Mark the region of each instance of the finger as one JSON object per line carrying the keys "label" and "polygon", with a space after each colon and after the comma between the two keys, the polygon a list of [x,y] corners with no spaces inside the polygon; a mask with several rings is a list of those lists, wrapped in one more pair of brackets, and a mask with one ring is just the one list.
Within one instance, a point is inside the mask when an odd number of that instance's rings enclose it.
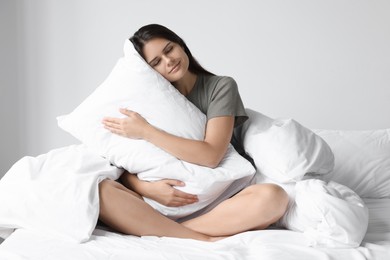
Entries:
{"label": "finger", "polygon": [[172,202],[173,205],[178,206],[183,206],[191,204],[198,202],[198,200],[188,199],[179,198],[175,198]]}
{"label": "finger", "polygon": [[173,179],[165,179],[164,181],[168,184],[172,186],[177,186],[181,187],[185,186],[185,183],[179,180]]}
{"label": "finger", "polygon": [[119,129],[109,127],[105,126],[104,127],[104,128],[113,133],[119,135],[124,136],[124,132]]}
{"label": "finger", "polygon": [[193,203],[194,202],[189,203],[184,201],[173,201],[168,204],[167,205],[167,206],[172,207],[179,207],[188,205]]}
{"label": "finger", "polygon": [[197,195],[186,193],[179,190],[175,189],[174,194],[175,197],[183,199],[198,201],[198,199]]}
{"label": "finger", "polygon": [[120,124],[109,122],[103,122],[103,124],[107,127],[115,129],[121,129]]}
{"label": "finger", "polygon": [[105,125],[104,124],[104,128],[109,131],[115,134],[121,135],[125,135],[125,132],[119,127],[112,127]]}
{"label": "finger", "polygon": [[136,112],[129,110],[125,108],[121,108],[119,109],[120,113],[121,113],[127,116],[130,116],[134,113]]}
{"label": "finger", "polygon": [[166,205],[169,207],[179,207],[184,206],[182,203],[174,202],[172,202]]}
{"label": "finger", "polygon": [[102,122],[105,123],[112,123],[119,124],[119,123],[121,119],[120,118],[106,117],[104,118],[103,118]]}

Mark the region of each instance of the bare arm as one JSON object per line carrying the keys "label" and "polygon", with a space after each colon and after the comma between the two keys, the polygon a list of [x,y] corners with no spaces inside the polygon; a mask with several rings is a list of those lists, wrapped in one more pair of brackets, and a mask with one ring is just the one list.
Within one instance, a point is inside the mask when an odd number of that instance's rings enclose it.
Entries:
{"label": "bare arm", "polygon": [[182,160],[196,164],[213,168],[217,167],[225,154],[228,146],[230,142],[233,131],[234,123],[234,116],[228,116],[216,117],[207,121],[205,137],[202,141],[181,138],[165,132],[147,123],[145,119],[137,113],[132,111],[121,109],[121,113],[128,116],[122,119],[116,118],[104,118],[103,123],[107,129],[116,134],[135,139],[143,139],[157,146],[176,157]]}
{"label": "bare arm", "polygon": [[138,179],[137,175],[126,172],[124,172],[120,178],[123,185],[133,191],[134,191],[144,197],[152,199],[164,205],[172,207],[178,207],[198,202],[198,197],[195,195],[186,193],[179,190],[173,186],[179,186],[181,187],[186,185],[182,181],[170,179],[165,179],[153,182],[142,181]]}
{"label": "bare arm", "polygon": [[180,159],[189,162],[213,168],[217,167],[226,152],[227,148],[232,136],[234,120],[233,117],[217,117],[208,121],[204,140],[200,141],[181,138],[167,133],[156,128],[150,125],[145,132],[144,140],[145,140],[161,148]]}

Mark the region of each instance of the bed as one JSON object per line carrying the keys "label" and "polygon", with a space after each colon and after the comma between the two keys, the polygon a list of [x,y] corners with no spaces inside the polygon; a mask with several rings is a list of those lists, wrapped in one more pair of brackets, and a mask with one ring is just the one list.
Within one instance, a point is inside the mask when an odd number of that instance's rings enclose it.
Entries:
{"label": "bed", "polygon": [[[21,174],[15,178],[20,189],[15,191],[15,195],[24,191],[32,200],[35,207],[29,209],[29,201],[23,196],[19,196],[20,200],[9,197],[1,201],[3,214],[5,201],[8,201],[8,209],[12,207],[19,215],[19,221],[24,227],[13,229],[5,229],[5,224],[0,229],[0,233],[5,239],[0,246],[0,259],[114,259],[287,259],[354,259],[385,260],[390,259],[390,199],[389,194],[390,170],[390,130],[355,131],[313,130],[329,144],[335,156],[335,167],[329,174],[315,177],[328,181],[334,180],[349,186],[359,193],[369,211],[369,218],[367,230],[361,243],[355,247],[313,246],[309,238],[302,232],[272,227],[261,231],[249,231],[212,243],[193,240],[151,236],[141,237],[120,234],[97,224],[94,220],[83,218],[83,214],[79,212],[77,217],[71,218],[74,208],[71,203],[66,201],[45,201],[44,194],[32,199],[34,193],[28,194],[22,181],[26,171],[17,171]],[[66,189],[48,190],[46,194],[57,198],[64,194],[77,192],[79,197],[87,197],[71,185],[75,176],[60,179]],[[51,215],[54,210],[68,217],[57,219],[46,218],[45,215]],[[75,149],[80,149],[79,145],[58,149],[57,152],[65,150],[75,154]],[[93,162],[85,159],[81,170],[88,175],[92,165],[86,166],[84,162]],[[98,168],[102,173],[110,167],[102,160]],[[69,213],[55,206],[61,203],[67,205]],[[3,193],[5,183],[10,186],[8,178],[0,182]],[[67,166],[57,164],[56,168],[63,173]],[[34,219],[35,211],[40,219],[28,224],[28,219]],[[259,181],[264,182],[264,176],[257,172]],[[85,236],[79,232],[88,230],[93,232]],[[34,165],[30,163],[23,166],[31,169]],[[113,179],[117,177],[117,172],[111,172]],[[94,194],[91,190],[83,191],[87,194]],[[90,211],[85,215],[90,217],[94,215]],[[37,205],[36,199],[40,199],[41,206]],[[94,175],[92,179],[96,181],[100,178]],[[50,157],[46,153],[41,159]],[[77,236],[78,240],[69,238]],[[77,164],[73,157],[73,165]],[[88,201],[93,205],[96,201]],[[55,157],[51,151],[51,158]],[[45,180],[46,184],[51,180]],[[31,185],[30,181],[25,185]],[[96,165],[95,159],[92,164]]]}
{"label": "bed", "polygon": [[[14,164],[0,181],[0,237],[5,239],[0,246],[0,259],[161,259],[351,259],[388,260],[390,256],[390,129],[355,131],[308,129],[292,119],[273,119],[248,108],[249,119],[243,127],[244,148],[254,159],[257,169],[252,168],[238,157],[234,149],[229,149],[220,166],[212,170],[182,162],[145,142],[133,141],[114,136],[101,127],[100,121],[103,115],[118,116],[117,106],[134,108],[147,117],[150,122],[171,133],[188,138],[201,139],[204,132],[206,118],[182,97],[170,98],[178,94],[173,87],[148,67],[126,41],[124,54],[105,82],[70,114],[58,118],[59,126],[80,140],[81,143],[55,149],[36,157],[24,157]],[[172,210],[149,201],[150,205],[171,218],[178,218],[196,211],[210,202],[210,198],[218,196],[235,180],[254,174],[257,183],[271,182],[280,184],[290,195],[290,205],[285,225],[274,225],[265,230],[244,232],[215,242],[204,242],[188,239],[149,236],[141,237],[121,234],[98,224],[99,203],[98,184],[103,179],[118,179],[123,168],[139,173],[139,177],[151,181],[178,172],[187,174],[167,176],[171,178],[187,178],[186,192],[196,191],[202,194],[199,204],[179,210]],[[105,91],[115,88],[116,95]],[[128,86],[142,86],[139,90]],[[154,117],[155,110],[162,112]],[[150,165],[153,161],[158,171]]]}
{"label": "bed", "polygon": [[0,246],[0,259],[7,259],[81,259],[86,260],[111,259],[244,259],[341,259],[359,260],[368,259],[387,260],[390,256],[390,222],[388,217],[390,213],[390,199],[366,199],[366,203],[370,210],[370,220],[368,230],[363,242],[358,248],[335,249],[310,247],[302,233],[286,230],[270,230],[245,232],[215,243],[210,243],[184,239],[148,237],[139,237],[124,235],[108,231],[99,227],[94,230],[92,236],[87,242],[79,244],[66,241],[43,235],[39,232],[34,232],[29,230],[19,229],[12,233]]}

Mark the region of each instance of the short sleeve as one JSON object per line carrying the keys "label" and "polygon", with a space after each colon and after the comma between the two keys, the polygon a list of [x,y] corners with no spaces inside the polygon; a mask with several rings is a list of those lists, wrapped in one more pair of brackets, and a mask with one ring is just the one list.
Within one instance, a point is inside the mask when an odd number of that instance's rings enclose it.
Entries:
{"label": "short sleeve", "polygon": [[211,98],[209,106],[207,111],[207,115],[208,119],[221,116],[235,116],[235,128],[245,122],[248,118],[241,98],[238,89],[237,83],[233,78],[229,77],[220,77],[216,85],[211,94]]}

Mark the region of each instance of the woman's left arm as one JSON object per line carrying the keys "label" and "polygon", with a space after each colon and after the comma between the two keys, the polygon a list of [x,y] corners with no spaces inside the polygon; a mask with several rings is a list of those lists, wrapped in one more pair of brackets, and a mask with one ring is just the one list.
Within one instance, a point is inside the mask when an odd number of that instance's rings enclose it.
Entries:
{"label": "woman's left arm", "polygon": [[142,116],[135,112],[124,109],[120,109],[121,113],[128,117],[122,118],[107,118],[103,119],[103,123],[108,130],[116,134],[135,139],[142,139],[151,143],[171,154],[179,159],[192,163],[213,168],[217,167],[224,156],[226,152],[232,136],[234,125],[234,116],[227,116],[215,117],[208,120],[206,127],[205,139],[200,141],[178,137],[163,131],[149,124]]}

